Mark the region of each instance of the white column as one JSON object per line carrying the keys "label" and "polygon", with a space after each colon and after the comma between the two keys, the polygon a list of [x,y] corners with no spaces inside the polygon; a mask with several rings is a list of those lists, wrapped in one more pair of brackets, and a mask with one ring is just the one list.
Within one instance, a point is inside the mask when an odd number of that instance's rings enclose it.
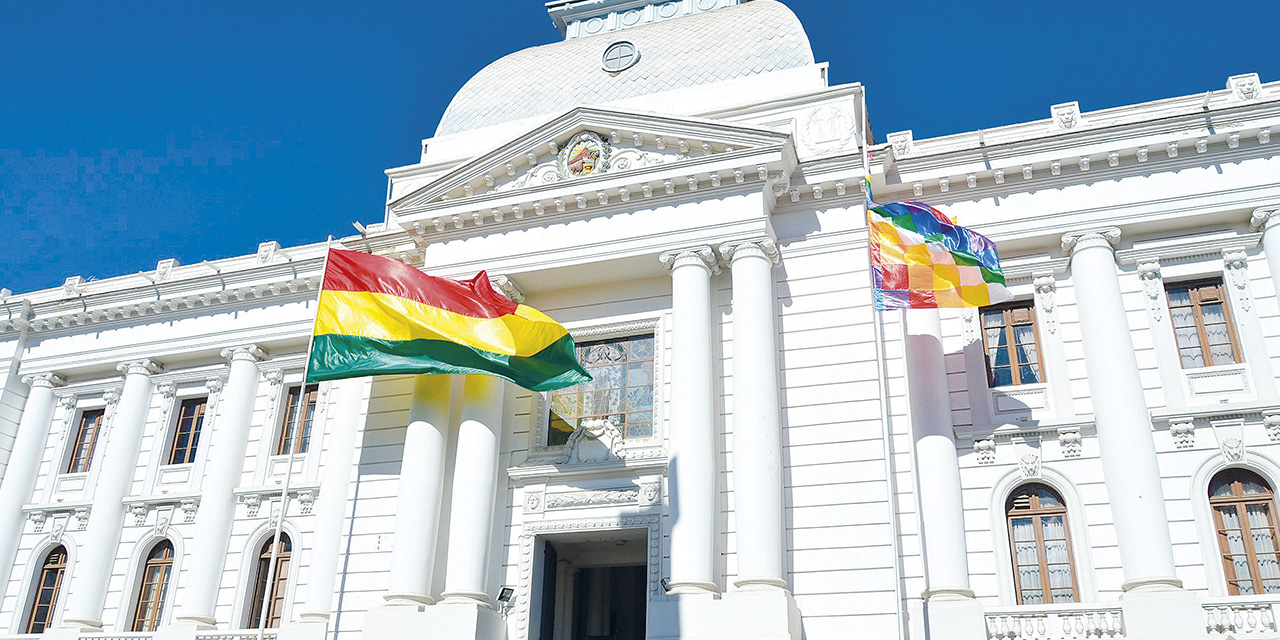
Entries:
{"label": "white column", "polygon": [[226,564],[236,501],[234,491],[242,474],[260,373],[256,363],[267,356],[256,344],[223,349],[221,355],[230,362],[228,377],[219,401],[220,414],[213,440],[207,475],[201,489],[201,500],[197,516],[188,577],[176,621],[180,623],[190,623],[202,628],[212,628],[217,624],[214,615],[218,591]]}
{"label": "white column", "polygon": [[504,380],[485,375],[466,375],[461,418],[457,438],[454,476],[451,494],[446,576],[442,603],[463,603],[489,606],[490,599],[486,587],[486,579],[496,491],[500,448],[500,432],[503,415]]}
{"label": "white column", "polygon": [[777,348],[773,268],[780,264],[777,249],[771,239],[721,245],[720,252],[731,264],[733,297],[733,482],[735,508],[738,576],[734,583],[739,588],[786,588],[783,567],[784,513]]}
{"label": "white column", "polygon": [[719,271],[714,252],[706,246],[661,254],[660,260],[670,270],[672,278],[672,359],[668,478],[669,492],[668,519],[670,523],[670,593],[715,593],[714,570],[717,503],[717,458],[711,341],[711,275]]}
{"label": "white column", "polygon": [[1070,255],[1072,277],[1078,309],[1087,376],[1104,473],[1125,579],[1124,590],[1156,590],[1182,587],[1176,575],[1167,516],[1152,429],[1122,296],[1112,244],[1119,240],[1120,229],[1110,228],[1063,235],[1063,250]]}
{"label": "white column", "polygon": [[1250,225],[1251,230],[1262,232],[1262,242],[1263,252],[1266,258],[1272,281],[1277,297],[1280,298],[1280,207],[1273,206],[1256,209],[1252,214]]}
{"label": "white column", "polygon": [[65,384],[65,379],[50,373],[26,376],[23,381],[30,389],[23,410],[8,467],[0,484],[0,584],[7,584],[10,571],[15,564],[16,554],[26,520],[21,509],[31,499],[50,429],[55,401],[53,388]]}
{"label": "white column", "polygon": [[148,360],[120,363],[117,369],[125,373],[123,388],[108,432],[104,453],[93,462],[103,464],[93,493],[89,521],[83,537],[83,550],[69,574],[71,580],[63,626],[85,630],[101,630],[106,592],[117,552],[125,513],[123,500],[130,489],[152,398],[153,384],[150,376],[161,371],[160,366]]}
{"label": "white column", "polygon": [[908,381],[909,409],[914,446],[927,587],[925,598],[932,599],[974,598],[969,583],[958,456],[955,444],[938,310],[915,309],[904,311],[906,369]]}
{"label": "white column", "polygon": [[[317,623],[327,622],[332,610],[352,473],[357,442],[362,431],[361,413],[365,405],[365,392],[371,386],[368,377],[336,381],[337,400],[329,433],[326,437],[324,464],[318,496],[313,507],[315,532],[310,553],[311,562],[306,588],[306,596],[299,618],[302,622]],[[313,448],[307,455],[318,455],[320,450]]]}
{"label": "white column", "polygon": [[433,603],[430,593],[434,570],[444,479],[445,451],[451,407],[452,376],[438,375],[418,375],[415,380],[414,393],[410,406],[399,487],[391,572],[388,591],[384,598],[390,604],[428,605]]}

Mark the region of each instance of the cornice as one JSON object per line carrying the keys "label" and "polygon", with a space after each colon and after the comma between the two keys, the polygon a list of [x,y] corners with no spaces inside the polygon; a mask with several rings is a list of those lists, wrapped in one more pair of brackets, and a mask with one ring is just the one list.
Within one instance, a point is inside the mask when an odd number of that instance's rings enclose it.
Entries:
{"label": "cornice", "polygon": [[[687,180],[679,182],[671,179],[671,193],[662,187],[652,188],[651,196],[645,196],[643,191],[634,192],[626,201],[613,194],[602,204],[597,194],[588,199],[584,194],[582,207],[573,200],[564,201],[564,211],[557,211],[555,206],[545,206],[543,215],[530,214],[534,209],[531,204],[524,206],[525,212],[519,218],[507,212],[499,222],[489,215],[482,216],[483,223],[477,225],[474,217],[461,219],[461,226],[452,220],[440,230],[423,220],[401,222],[404,226],[413,228],[416,236],[400,235],[394,244],[398,246],[412,240],[422,245],[432,242],[442,242],[475,236],[490,230],[511,231],[531,226],[545,225],[552,222],[561,224],[579,220],[679,205],[696,200],[723,198],[767,192],[770,185],[784,176],[781,172],[772,172],[764,182],[757,175],[744,174],[742,183],[731,180],[722,180],[719,187],[704,186],[704,182],[699,180],[697,188],[691,188]],[[399,253],[389,242],[373,248],[375,253]]]}
{"label": "cornice", "polygon": [[517,190],[477,195],[463,200],[434,201],[422,207],[393,211],[402,227],[415,233],[421,243],[455,237],[476,235],[478,228],[484,226],[512,228],[527,224],[534,219],[548,220],[582,215],[597,216],[613,212],[652,208],[689,198],[695,192],[700,198],[717,197],[765,190],[776,182],[787,180],[789,175],[788,150],[781,144],[765,148],[748,149],[699,157],[680,162],[538,185]]}
{"label": "cornice", "polygon": [[[25,322],[31,332],[55,335],[82,331],[84,326],[109,326],[131,324],[141,317],[158,320],[185,315],[196,309],[213,309],[238,305],[248,301],[270,299],[282,301],[314,296],[322,277],[318,274],[267,282],[263,277],[236,279],[246,283],[238,286],[230,279],[221,282],[222,288],[212,289],[217,279],[203,278],[176,287],[159,290],[152,299],[138,300],[136,289],[78,298],[71,302],[59,302],[33,306],[34,316]],[[17,318],[10,320],[0,320],[0,336],[24,329],[24,322]],[[307,271],[319,272],[323,264],[323,259],[311,260]],[[292,276],[302,269],[296,267],[285,270],[287,275]]]}
{"label": "cornice", "polygon": [[1207,257],[1221,257],[1223,250],[1237,249],[1248,250],[1259,245],[1261,238],[1256,234],[1245,234],[1207,240],[1188,237],[1186,243],[1158,246],[1124,249],[1116,251],[1117,260],[1121,264],[1128,265],[1155,260],[1164,263],[1189,260]]}

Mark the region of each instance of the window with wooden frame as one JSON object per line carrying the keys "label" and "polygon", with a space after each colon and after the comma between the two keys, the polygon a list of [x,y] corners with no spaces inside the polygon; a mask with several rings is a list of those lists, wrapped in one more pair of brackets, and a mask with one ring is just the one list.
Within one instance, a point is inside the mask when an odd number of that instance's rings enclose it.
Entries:
{"label": "window with wooden frame", "polygon": [[67,563],[67,552],[64,546],[58,545],[47,555],[34,585],[34,591],[30,612],[24,633],[33,634],[41,634],[52,625],[56,606]]}
{"label": "window with wooden frame", "polygon": [[983,308],[980,313],[989,383],[990,387],[1012,386],[1044,382],[1035,318],[1034,304],[1031,300]]}
{"label": "window with wooden frame", "polygon": [[286,395],[284,417],[279,432],[276,448],[276,455],[285,455],[291,453],[305,453],[309,450],[312,428],[315,416],[318,392],[318,384],[305,385],[305,393],[302,385],[291,387]]}
{"label": "window with wooden frame", "polygon": [[131,631],[136,632],[151,632],[157,629],[162,619],[173,563],[173,546],[167,539],[159,543],[151,550],[143,567]]}
{"label": "window with wooden frame", "polygon": [[1272,488],[1260,475],[1244,469],[1229,469],[1216,474],[1210,482],[1209,497],[1230,595],[1248,595],[1280,593],[1280,564],[1277,557],[1276,505]]}
{"label": "window with wooden frame", "polygon": [[[274,572],[272,569],[272,539],[266,540],[260,550],[255,577],[254,587],[251,591],[247,627],[258,628],[262,620],[262,608],[265,600],[267,604],[266,628],[278,628],[282,619],[285,601],[289,567],[291,556],[291,543],[287,534],[281,533],[276,552]],[[269,598],[266,593],[268,581],[272,584]]]}
{"label": "window with wooden frame", "polygon": [[178,421],[176,427],[169,461],[171,465],[194,463],[207,406],[207,398],[192,398],[181,402]]}
{"label": "window with wooden frame", "polygon": [[1171,318],[1181,362],[1184,369],[1237,363],[1241,361],[1239,345],[1222,281],[1218,278],[1193,282],[1171,283],[1166,285]]}
{"label": "window with wooden frame", "polygon": [[66,469],[66,473],[79,473],[89,471],[97,441],[102,425],[105,413],[104,409],[83,411],[80,419]]}
{"label": "window with wooden frame", "polygon": [[1019,604],[1036,604],[1078,602],[1078,589],[1067,519],[1067,511],[1059,494],[1047,486],[1040,484],[1029,484],[1017,488],[1007,501],[1006,508],[1017,598]]}
{"label": "window with wooden frame", "polygon": [[577,346],[578,359],[594,379],[588,382],[551,392],[547,446],[565,445],[572,433],[585,420],[606,419],[618,427],[626,438],[653,436],[653,401],[655,341],[652,335],[587,342]]}

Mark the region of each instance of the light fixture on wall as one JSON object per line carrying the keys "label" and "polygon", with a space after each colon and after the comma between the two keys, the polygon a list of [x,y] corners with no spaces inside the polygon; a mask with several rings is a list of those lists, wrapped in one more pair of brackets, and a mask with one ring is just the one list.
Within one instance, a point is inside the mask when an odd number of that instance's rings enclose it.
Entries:
{"label": "light fixture on wall", "polygon": [[670,585],[669,578],[664,577],[660,580],[660,584],[664,592],[670,592]]}
{"label": "light fixture on wall", "polygon": [[505,586],[501,588],[497,598],[498,602],[505,604],[509,603],[512,599],[514,592],[514,587]]}

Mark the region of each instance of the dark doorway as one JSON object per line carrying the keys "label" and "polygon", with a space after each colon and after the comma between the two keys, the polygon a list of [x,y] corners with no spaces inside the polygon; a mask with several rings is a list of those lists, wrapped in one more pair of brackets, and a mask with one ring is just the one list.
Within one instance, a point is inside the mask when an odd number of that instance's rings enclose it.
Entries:
{"label": "dark doorway", "polygon": [[648,579],[645,552],[645,530],[551,536],[545,539],[539,554],[541,599],[536,605],[538,640],[643,640],[645,636]]}
{"label": "dark doorway", "polygon": [[575,578],[575,616],[571,640],[643,640],[645,635],[646,572],[644,566],[623,566],[578,569]]}

